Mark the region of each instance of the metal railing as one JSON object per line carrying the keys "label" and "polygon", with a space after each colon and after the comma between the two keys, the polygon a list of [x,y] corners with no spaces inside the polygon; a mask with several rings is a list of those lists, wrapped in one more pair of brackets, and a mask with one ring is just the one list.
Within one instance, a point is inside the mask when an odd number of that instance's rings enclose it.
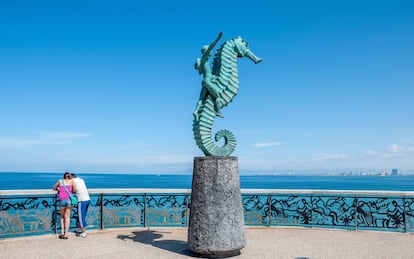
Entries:
{"label": "metal railing", "polygon": [[[320,227],[360,230],[372,230],[402,232],[414,232],[414,192],[351,191],[297,190],[264,190],[242,189],[242,199],[246,226],[285,226]],[[123,227],[175,226],[188,227],[190,209],[191,189],[90,189],[91,201],[87,216],[88,225],[90,229],[118,228]],[[56,233],[60,227],[60,215],[55,192],[46,190],[29,190],[17,191],[0,191],[0,238],[51,233]],[[74,207],[71,216],[71,229],[76,228],[77,220],[77,211]]]}

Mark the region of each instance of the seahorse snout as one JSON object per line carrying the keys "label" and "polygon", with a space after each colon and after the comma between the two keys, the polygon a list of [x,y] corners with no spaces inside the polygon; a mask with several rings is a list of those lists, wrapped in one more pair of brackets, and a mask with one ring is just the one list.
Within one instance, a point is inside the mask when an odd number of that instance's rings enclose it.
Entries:
{"label": "seahorse snout", "polygon": [[255,64],[257,64],[263,61],[263,59],[256,56],[252,51],[248,50],[247,50],[245,54],[245,56],[252,60]]}

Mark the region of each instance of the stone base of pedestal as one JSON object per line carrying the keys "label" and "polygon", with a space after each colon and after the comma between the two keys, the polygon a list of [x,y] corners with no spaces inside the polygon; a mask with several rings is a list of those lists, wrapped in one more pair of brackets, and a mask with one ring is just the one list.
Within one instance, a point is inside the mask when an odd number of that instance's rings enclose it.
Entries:
{"label": "stone base of pedestal", "polygon": [[188,233],[188,249],[198,256],[211,257],[227,257],[240,254],[240,251],[246,244],[244,229],[244,219],[240,187],[240,181],[237,157],[198,157],[194,158],[194,165],[192,187],[190,218]]}

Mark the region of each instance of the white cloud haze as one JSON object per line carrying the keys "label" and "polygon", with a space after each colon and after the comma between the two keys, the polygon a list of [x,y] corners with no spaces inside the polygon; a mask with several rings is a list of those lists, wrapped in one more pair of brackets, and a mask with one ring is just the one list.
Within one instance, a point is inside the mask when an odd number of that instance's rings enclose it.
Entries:
{"label": "white cloud haze", "polygon": [[84,138],[91,136],[91,134],[83,132],[60,132],[49,131],[45,132],[41,132],[29,137],[0,137],[0,148],[21,148],[33,146],[38,145],[55,145],[72,143],[74,140]]}
{"label": "white cloud haze", "polygon": [[256,148],[261,148],[270,147],[279,146],[283,144],[284,143],[278,142],[265,142],[261,143],[257,143],[252,145]]}

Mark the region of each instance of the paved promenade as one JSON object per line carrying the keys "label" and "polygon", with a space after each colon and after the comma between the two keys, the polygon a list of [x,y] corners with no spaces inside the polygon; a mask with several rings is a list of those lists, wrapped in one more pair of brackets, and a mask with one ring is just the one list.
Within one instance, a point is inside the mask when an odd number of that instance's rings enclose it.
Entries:
{"label": "paved promenade", "polygon": [[[354,231],[322,229],[276,227],[268,228],[250,228],[246,228],[247,245],[235,259],[260,259],[265,258],[298,259],[315,259],[322,258],[326,259],[377,258],[389,259],[414,258],[414,233],[396,233],[365,231]],[[187,228],[129,228],[127,229],[98,230],[89,232],[87,238],[81,238],[71,234],[68,240],[61,240],[55,235],[47,235],[4,239],[0,239],[0,255],[1,259],[10,258],[110,258],[163,258],[167,259],[178,258],[193,258],[186,246],[187,234]]]}

